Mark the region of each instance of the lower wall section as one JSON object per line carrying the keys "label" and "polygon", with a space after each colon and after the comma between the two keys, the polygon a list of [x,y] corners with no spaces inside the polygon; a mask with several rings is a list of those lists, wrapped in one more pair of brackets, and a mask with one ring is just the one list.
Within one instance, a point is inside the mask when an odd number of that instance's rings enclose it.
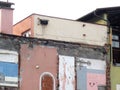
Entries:
{"label": "lower wall section", "polygon": [[106,87],[105,87],[106,85],[106,71],[105,67],[106,67],[105,61],[92,59],[81,58],[77,58],[80,60],[77,60],[77,70],[76,68],[77,74],[77,90],[100,90],[98,89],[103,88],[105,89],[101,89],[104,90],[105,90]]}
{"label": "lower wall section", "polygon": [[111,79],[111,90],[120,90],[120,89],[116,89],[120,87],[118,86],[120,83],[120,72],[119,74],[120,70],[120,67],[114,66],[113,65],[111,62],[111,69],[110,73],[111,77],[110,75]]}
{"label": "lower wall section", "polygon": [[[20,56],[20,90],[58,90],[56,89],[63,90],[99,90],[97,89],[102,87],[100,86],[105,86],[106,84],[106,68],[105,70],[106,64],[104,60],[91,59],[83,58],[78,58],[79,60],[73,56],[69,56],[59,55],[58,57],[57,49],[52,47],[38,46],[36,45],[32,46],[32,47],[27,44],[23,44],[21,45]],[[74,76],[76,75],[77,77]],[[59,82],[59,87],[58,85]]]}

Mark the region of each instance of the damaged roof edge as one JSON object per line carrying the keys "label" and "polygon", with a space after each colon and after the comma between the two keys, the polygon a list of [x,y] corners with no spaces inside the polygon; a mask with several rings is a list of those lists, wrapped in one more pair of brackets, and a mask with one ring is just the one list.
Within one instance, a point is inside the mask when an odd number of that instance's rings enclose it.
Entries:
{"label": "damaged roof edge", "polygon": [[[5,38],[9,37],[14,38],[18,38],[20,41],[21,39],[28,40],[29,38],[29,42],[34,42],[38,44],[38,42],[36,42],[36,40],[41,41],[43,41],[44,43],[49,42],[55,42],[64,44],[68,44],[79,45],[83,47],[95,48],[102,47],[102,46],[95,45],[91,45],[82,43],[70,42],[64,41],[60,41],[48,39],[43,39],[32,37],[28,37],[18,36],[10,34],[8,34],[0,33],[0,37],[5,37]],[[44,42],[44,41],[45,41],[46,42]],[[40,41],[40,43],[41,43],[41,42]]]}

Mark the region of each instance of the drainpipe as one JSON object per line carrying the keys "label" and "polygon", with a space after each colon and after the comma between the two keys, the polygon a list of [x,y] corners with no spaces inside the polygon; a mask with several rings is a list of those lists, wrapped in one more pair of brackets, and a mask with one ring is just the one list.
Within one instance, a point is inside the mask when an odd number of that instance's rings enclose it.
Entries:
{"label": "drainpipe", "polygon": [[[109,20],[105,19],[100,16],[96,14],[97,8],[94,12],[94,15],[99,18],[105,21],[106,22],[107,22],[108,31],[109,37],[109,42],[108,40],[109,44],[110,54],[109,52],[110,56],[110,59],[109,64],[107,60],[107,64],[110,66],[106,68],[109,72],[107,73],[109,73],[109,77],[108,77],[110,81],[110,78],[110,67],[112,59],[112,50],[111,41],[112,39],[111,34],[112,32],[110,28],[111,27],[110,24]],[[107,87],[107,90],[111,90],[111,84],[109,81],[109,84],[110,86]],[[106,78],[108,76],[106,72]]]}

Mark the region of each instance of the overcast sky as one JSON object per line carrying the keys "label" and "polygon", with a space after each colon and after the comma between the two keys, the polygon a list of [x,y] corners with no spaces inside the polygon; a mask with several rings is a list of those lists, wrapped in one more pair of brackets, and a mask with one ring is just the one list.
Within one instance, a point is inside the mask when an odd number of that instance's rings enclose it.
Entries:
{"label": "overcast sky", "polygon": [[[120,6],[120,0],[8,0],[10,2],[11,2],[15,3],[14,8],[14,24],[19,21],[32,14],[33,13],[35,13],[45,15],[59,17],[63,18],[72,19],[74,20],[87,14],[91,12],[97,8],[109,7]],[[0,0],[3,1],[7,1],[7,0]]]}

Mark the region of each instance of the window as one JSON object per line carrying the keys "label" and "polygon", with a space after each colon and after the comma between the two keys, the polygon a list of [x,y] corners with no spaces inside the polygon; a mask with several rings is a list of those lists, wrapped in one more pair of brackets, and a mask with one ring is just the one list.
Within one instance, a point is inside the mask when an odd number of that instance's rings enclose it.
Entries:
{"label": "window", "polygon": [[24,32],[23,31],[22,36],[26,37],[30,37],[31,36],[31,32],[32,31],[28,30]]}
{"label": "window", "polygon": [[113,35],[112,38],[113,42],[112,43],[112,47],[116,48],[120,48],[119,40],[119,36],[117,35]]}
{"label": "window", "polygon": [[113,53],[113,64],[117,66],[120,66],[120,32],[118,31],[114,31],[113,29],[112,42],[112,47],[113,51],[112,49]]}

